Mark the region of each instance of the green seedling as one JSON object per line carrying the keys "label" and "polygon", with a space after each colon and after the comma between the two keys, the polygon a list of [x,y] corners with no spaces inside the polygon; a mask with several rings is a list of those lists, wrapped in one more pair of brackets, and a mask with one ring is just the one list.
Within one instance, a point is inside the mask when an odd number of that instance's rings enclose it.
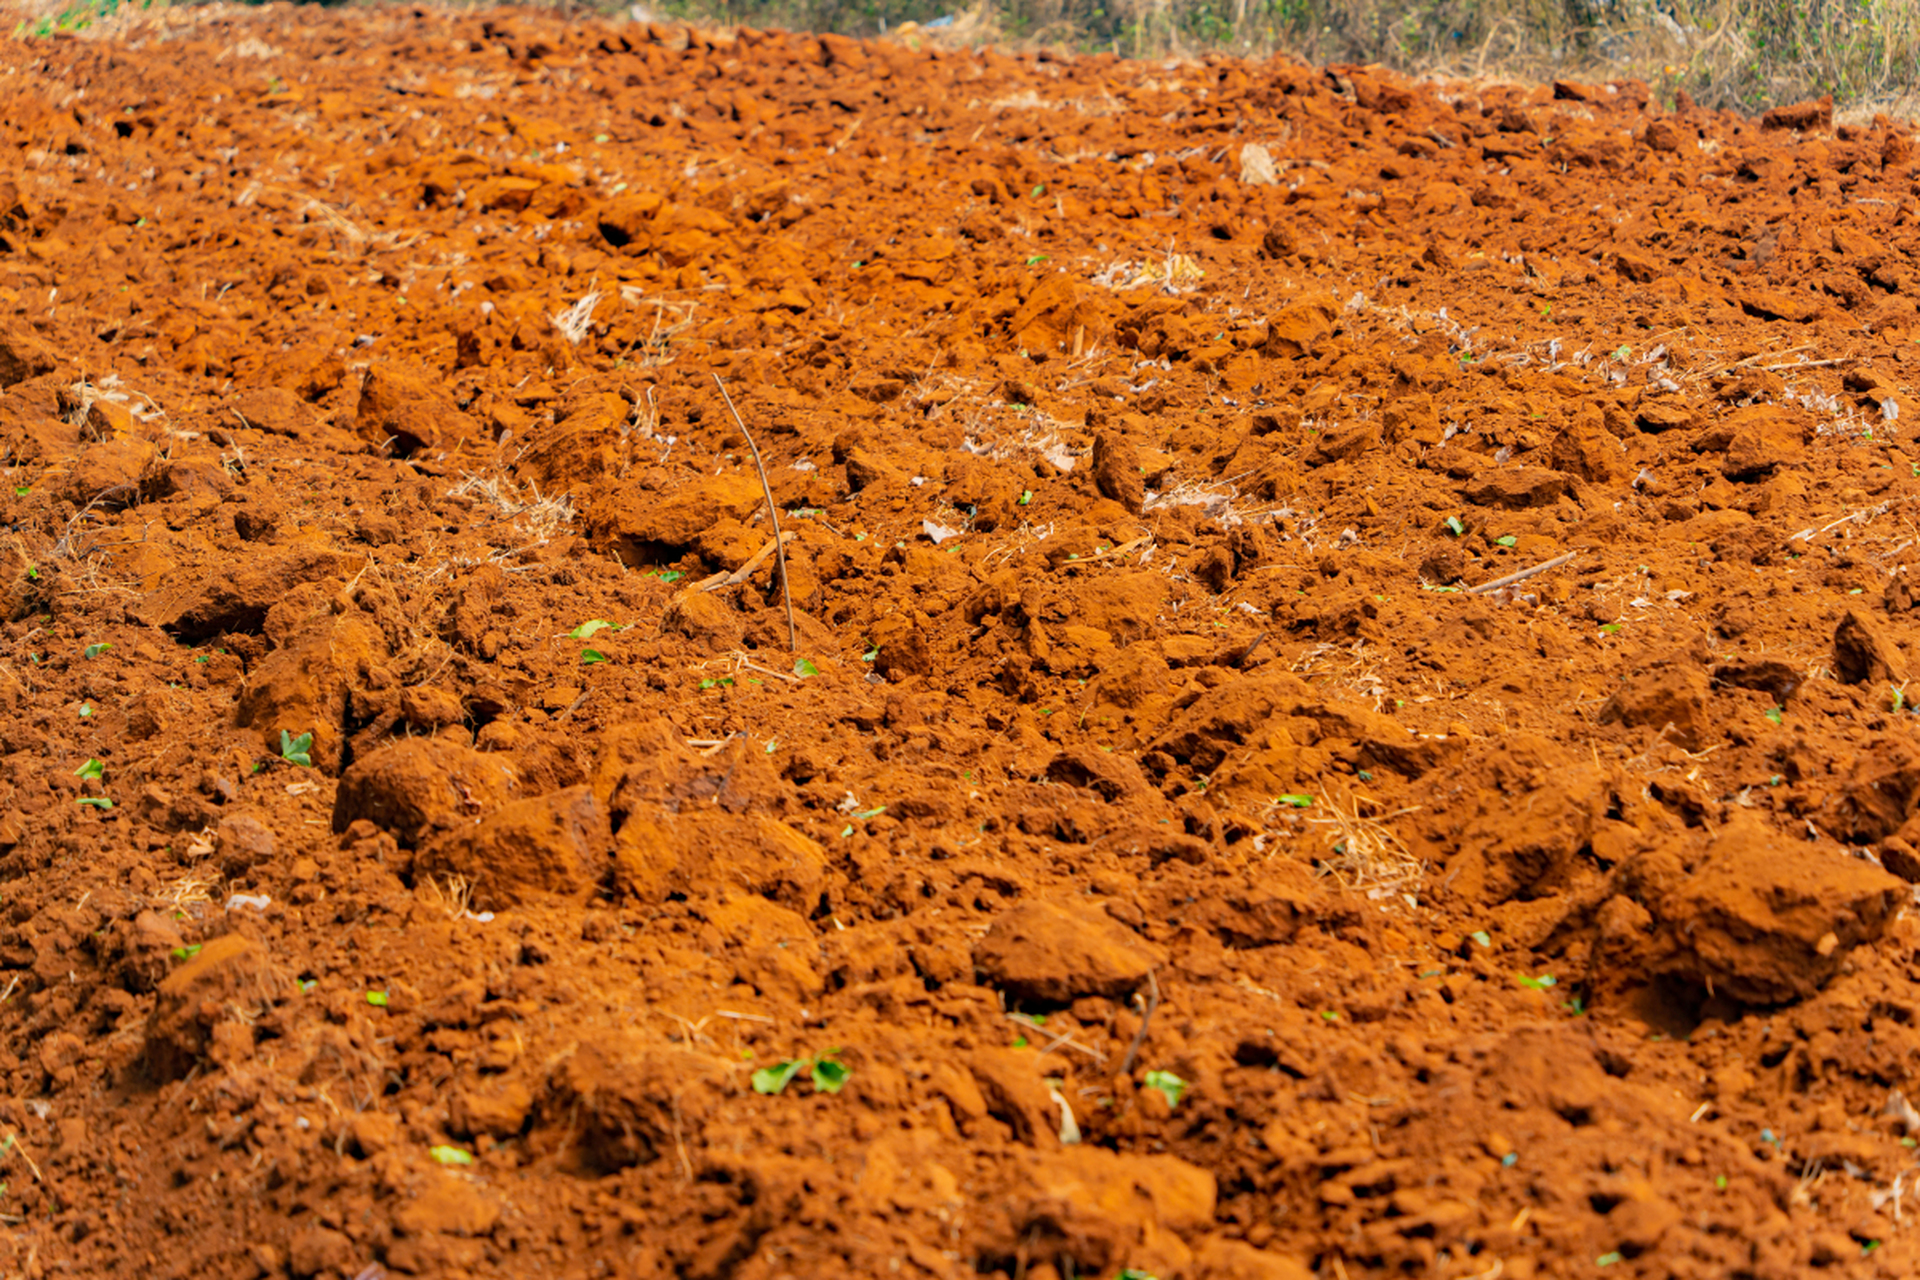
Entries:
{"label": "green seedling", "polygon": [[822,508],[803,507],[790,510],[787,514],[792,518],[805,518],[816,517],[824,513]]}
{"label": "green seedling", "polygon": [[1557,985],[1557,980],[1552,974],[1543,974],[1537,977],[1531,977],[1523,974],[1517,976],[1517,980],[1524,986],[1534,990],[1544,990],[1549,989]]}
{"label": "green seedling", "polygon": [[1503,547],[1510,548],[1517,546],[1517,537],[1513,535],[1505,535],[1495,539],[1496,544]]}
{"label": "green seedling", "polygon": [[1491,944],[1490,935],[1485,931],[1475,931],[1469,935],[1472,940],[1480,946],[1490,948]]}
{"label": "green seedling", "polygon": [[1768,720],[1777,725],[1781,724],[1783,720],[1783,708],[1776,706],[1767,709],[1764,714]]}
{"label": "green seedling", "polygon": [[1605,1267],[1614,1265],[1624,1260],[1624,1255],[1618,1251],[1612,1251],[1595,1258],[1595,1266]]}
{"label": "green seedling", "polygon": [[198,955],[202,949],[202,944],[190,944],[171,949],[171,955],[175,960],[184,962]]}
{"label": "green seedling", "polygon": [[1503,1155],[1500,1162],[1503,1168],[1510,1168],[1516,1166],[1519,1158],[1516,1152],[1509,1152]]}
{"label": "green seedling", "polygon": [[312,763],[310,752],[313,744],[313,735],[310,731],[295,738],[284,729],[281,733],[280,755],[283,760],[302,767],[311,767]]}
{"label": "green seedling", "polygon": [[1623,624],[1617,623],[1608,623],[1600,625],[1599,629],[1603,634],[1614,635],[1619,634],[1623,629]]}
{"label": "green seedling", "polygon": [[1322,1011],[1320,1016],[1326,1021],[1330,1023],[1339,1021],[1341,1015],[1336,1011],[1330,1011]]}
{"label": "green seedling", "polygon": [[717,687],[726,687],[735,685],[735,681],[732,676],[716,678],[703,678],[699,683],[699,689],[705,690]]}
{"label": "green seedling", "polygon": [[652,572],[651,576],[655,577],[664,583],[670,585],[683,579],[686,575],[684,571],[669,569],[661,569]]}
{"label": "green seedling", "polygon": [[795,663],[793,669],[794,674],[802,678],[817,676],[821,673],[816,664],[805,658],[798,658]]}
{"label": "green seedling", "polygon": [[857,820],[869,819],[886,813],[886,805],[880,805],[868,809],[853,811],[850,816]]}
{"label": "green seedling", "polygon": [[1134,1268],[1124,1268],[1118,1273],[1117,1280],[1160,1280],[1157,1276],[1149,1272]]}
{"label": "green seedling", "polygon": [[1897,714],[1903,710],[1905,705],[1904,688],[1899,686],[1890,686],[1892,696],[1891,701],[1891,712]]}
{"label": "green seedling", "polygon": [[109,651],[113,646],[108,642],[99,642],[87,646],[83,651],[83,658],[90,660],[100,656]]}
{"label": "green seedling", "polygon": [[384,990],[379,991],[371,991],[366,994],[366,1001],[368,1005],[378,1008],[385,1008],[389,1006],[390,1000],[389,993]]}
{"label": "green seedling", "polygon": [[1189,1089],[1188,1083],[1172,1072],[1156,1070],[1146,1072],[1144,1079],[1145,1086],[1158,1092],[1166,1099],[1170,1109],[1177,1108]]}
{"label": "green seedling", "polygon": [[582,665],[592,665],[609,661],[606,655],[595,649],[589,648],[582,651],[581,656]]}
{"label": "green seedling", "polygon": [[811,1058],[783,1061],[754,1072],[750,1079],[755,1092],[765,1095],[779,1095],[799,1074],[807,1073],[816,1093],[837,1094],[842,1090],[850,1077],[851,1069],[834,1059],[839,1050],[831,1050]]}
{"label": "green seedling", "polygon": [[1021,496],[1018,500],[1017,505],[1026,506],[1030,504],[1033,498],[1033,491],[1024,489]]}
{"label": "green seedling", "polygon": [[1583,997],[1577,995],[1563,1003],[1563,1007],[1567,1009],[1576,1017],[1585,1016],[1586,1012]]}
{"label": "green seedling", "polygon": [[435,1145],[429,1149],[429,1155],[437,1164],[455,1166],[468,1166],[474,1163],[474,1156],[464,1149],[448,1145]]}
{"label": "green seedling", "polygon": [[1275,797],[1276,804],[1299,809],[1312,807],[1313,801],[1311,795],[1287,793]]}
{"label": "green seedling", "polygon": [[97,758],[90,758],[74,771],[74,775],[81,778],[104,779],[104,763]]}
{"label": "green seedling", "polygon": [[1027,1037],[1023,1035],[1016,1038],[1012,1045],[1013,1048],[1020,1049],[1028,1047],[1030,1042]]}
{"label": "green seedling", "polygon": [[1458,538],[1464,536],[1467,528],[1458,516],[1450,516],[1443,522],[1443,526],[1451,536]]}
{"label": "green seedling", "polygon": [[114,802],[110,799],[102,797],[84,797],[77,800],[79,804],[104,810],[111,810],[114,806]]}
{"label": "green seedling", "polygon": [[569,637],[578,640],[587,640],[601,630],[610,628],[615,625],[605,620],[596,619],[584,623],[568,633]]}
{"label": "green seedling", "polygon": [[31,491],[31,486],[27,485],[18,485],[14,487],[15,496],[23,497],[29,495]]}

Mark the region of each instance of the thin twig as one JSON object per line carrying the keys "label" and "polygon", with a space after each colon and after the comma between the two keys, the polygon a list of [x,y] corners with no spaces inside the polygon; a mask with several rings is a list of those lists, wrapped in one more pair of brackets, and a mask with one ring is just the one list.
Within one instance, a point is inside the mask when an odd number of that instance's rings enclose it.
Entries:
{"label": "thin twig", "polygon": [[1119,1074],[1124,1077],[1130,1075],[1132,1067],[1146,1037],[1152,1016],[1157,1009],[1160,999],[1156,975],[1149,969],[1148,976],[1149,990],[1141,1022],[1120,1065]]}
{"label": "thin twig", "polygon": [[778,563],[789,632],[790,652],[797,652],[797,638],[783,538],[780,529],[777,505],[774,500],[767,474],[758,448],[733,402],[722,379],[716,372],[713,377],[722,394],[724,400],[747,442],[752,453],[762,484],[774,532],[775,551]]}
{"label": "thin twig", "polygon": [[1526,579],[1569,562],[1577,556],[1578,552],[1568,552],[1558,557],[1488,582],[1466,588],[1467,594],[1480,594],[1492,591]]}

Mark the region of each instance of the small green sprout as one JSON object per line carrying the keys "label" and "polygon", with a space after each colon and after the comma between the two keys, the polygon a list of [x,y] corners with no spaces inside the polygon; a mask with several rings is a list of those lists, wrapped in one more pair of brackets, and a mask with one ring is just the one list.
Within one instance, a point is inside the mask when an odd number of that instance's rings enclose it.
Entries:
{"label": "small green sprout", "polygon": [[886,805],[880,805],[871,808],[852,812],[850,816],[857,820],[863,820],[878,816],[886,812]]}
{"label": "small green sprout", "polygon": [[1490,935],[1485,931],[1475,931],[1469,935],[1472,940],[1480,946],[1490,948],[1491,944]]}
{"label": "small green sprout", "polygon": [[703,678],[699,683],[699,689],[704,690],[720,687],[734,686],[736,682],[732,676],[716,678]]}
{"label": "small green sprout", "polygon": [[465,1166],[474,1164],[474,1155],[461,1148],[444,1144],[430,1147],[429,1154],[434,1161],[442,1165]]}
{"label": "small green sprout", "polygon": [[202,949],[202,944],[190,944],[171,949],[171,955],[175,960],[184,962],[198,955]]}
{"label": "small green sprout", "polygon": [[1783,708],[1775,706],[1767,709],[1764,714],[1768,720],[1777,725],[1783,723]]}
{"label": "small green sprout", "polygon": [[755,1092],[765,1095],[779,1095],[802,1072],[808,1075],[816,1093],[837,1094],[842,1090],[851,1076],[851,1068],[835,1060],[838,1050],[829,1050],[814,1057],[780,1062],[752,1073],[751,1084]]}
{"label": "small green sprout", "polygon": [[1310,795],[1291,793],[1275,796],[1275,804],[1300,809],[1312,807],[1313,800]]}
{"label": "small green sprout", "polygon": [[599,651],[588,647],[581,652],[581,661],[583,665],[590,665],[609,662],[607,656]]}
{"label": "small green sprout", "polygon": [[1032,198],[1037,198],[1045,194],[1047,188],[1043,182],[1034,186],[1030,194]]}
{"label": "small green sprout", "polygon": [[1320,1016],[1326,1021],[1330,1023],[1339,1021],[1341,1015],[1336,1011],[1322,1011]]}
{"label": "small green sprout", "polygon": [[77,804],[110,811],[114,806],[114,802],[110,799],[103,797],[85,797],[78,799]]}
{"label": "small green sprout", "polygon": [[802,678],[817,676],[821,673],[816,664],[805,658],[798,658],[795,663],[793,669],[794,674]]}
{"label": "small green sprout", "polygon": [[1513,535],[1504,535],[1494,540],[1496,544],[1508,548],[1512,548],[1517,546],[1517,537]]}
{"label": "small green sprout", "polygon": [[378,1008],[385,1008],[389,1006],[390,1000],[389,993],[383,989],[379,991],[370,991],[366,993],[366,1003],[370,1006]]}
{"label": "small green sprout", "polygon": [[1551,974],[1543,974],[1537,977],[1523,975],[1517,975],[1517,980],[1524,986],[1534,990],[1544,990],[1549,989],[1557,985],[1557,979]]}
{"label": "small green sprout", "polygon": [[607,629],[615,625],[605,620],[596,619],[584,623],[568,633],[569,638],[581,640],[589,639],[600,630]]}
{"label": "small green sprout", "polygon": [[75,776],[82,778],[102,779],[104,775],[104,763],[97,758],[90,758],[74,771]]}
{"label": "small green sprout", "polygon": [[23,497],[29,495],[31,491],[31,485],[18,485],[13,488],[16,496]]}
{"label": "small green sprout", "polygon": [[1030,504],[1033,498],[1033,491],[1029,490],[1023,490],[1021,497],[1017,501],[1017,505],[1026,506]]}
{"label": "small green sprout", "polygon": [[313,735],[310,731],[295,738],[284,729],[281,733],[280,755],[283,760],[302,767],[311,767],[312,761],[310,752],[313,744]]}
{"label": "small green sprout", "polygon": [[1724,1175],[1717,1175],[1715,1179],[1715,1185],[1717,1189],[1724,1190],[1728,1187],[1728,1178]]}
{"label": "small green sprout", "polygon": [[686,575],[684,571],[672,569],[659,569],[650,574],[664,583],[670,585],[683,579]]}
{"label": "small green sprout", "polygon": [[1899,686],[1890,686],[1892,696],[1891,703],[1891,712],[1897,714],[1903,710],[1905,705],[1904,687]]}
{"label": "small green sprout", "polygon": [[90,660],[98,657],[109,651],[113,646],[107,642],[98,642],[87,646],[83,652],[83,658]]}
{"label": "small green sprout", "polygon": [[1121,1270],[1115,1280],[1159,1280],[1158,1276],[1146,1271],[1129,1267]]}
{"label": "small green sprout", "polygon": [[1458,538],[1464,536],[1466,529],[1464,524],[1458,516],[1449,516],[1442,525],[1452,537]]}
{"label": "small green sprout", "polygon": [[1624,1255],[1618,1251],[1611,1251],[1596,1258],[1595,1266],[1605,1267],[1614,1265],[1624,1260]]}
{"label": "small green sprout", "polygon": [[1623,624],[1615,622],[1603,624],[1598,628],[1603,634],[1614,635],[1618,634],[1624,629]]}
{"label": "small green sprout", "polygon": [[1165,1097],[1170,1109],[1177,1108],[1188,1091],[1188,1083],[1172,1072],[1157,1070],[1150,1070],[1145,1074],[1144,1083],[1148,1088],[1155,1090]]}
{"label": "small green sprout", "polygon": [[1012,1047],[1016,1049],[1028,1048],[1030,1041],[1023,1035],[1016,1038],[1012,1043]]}

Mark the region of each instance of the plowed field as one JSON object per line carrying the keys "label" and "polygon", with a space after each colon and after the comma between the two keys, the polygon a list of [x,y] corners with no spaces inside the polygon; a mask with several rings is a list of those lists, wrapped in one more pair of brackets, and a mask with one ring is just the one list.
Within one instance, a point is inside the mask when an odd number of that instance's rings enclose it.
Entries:
{"label": "plowed field", "polygon": [[1920,1045],[1920,725],[1913,716],[1920,175],[1905,125],[1834,125],[1830,103],[1745,118],[1650,102],[1646,85],[1412,83],[1361,67],[1032,57],[508,13],[165,10],[74,37],[0,42],[0,1182],[0,1272],[29,1277],[1147,1277],[1163,1280],[1914,1275]]}

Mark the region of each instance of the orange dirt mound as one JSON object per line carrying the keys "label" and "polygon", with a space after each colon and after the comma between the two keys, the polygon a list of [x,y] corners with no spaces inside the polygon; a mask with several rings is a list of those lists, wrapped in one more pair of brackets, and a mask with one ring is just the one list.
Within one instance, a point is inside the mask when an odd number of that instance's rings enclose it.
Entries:
{"label": "orange dirt mound", "polygon": [[[1645,85],[1417,85],[1362,67],[1023,58],[528,14],[167,11],[78,38],[7,42],[0,164],[0,578],[7,621],[0,661],[0,1269],[25,1276],[820,1276],[1284,1278],[1912,1275],[1920,1003],[1911,882],[1920,881],[1920,739],[1912,712],[1920,177],[1904,127],[1832,127],[1830,103],[1745,119],[1650,104]],[[786,535],[784,585],[760,478],[713,374],[755,434]]]}

